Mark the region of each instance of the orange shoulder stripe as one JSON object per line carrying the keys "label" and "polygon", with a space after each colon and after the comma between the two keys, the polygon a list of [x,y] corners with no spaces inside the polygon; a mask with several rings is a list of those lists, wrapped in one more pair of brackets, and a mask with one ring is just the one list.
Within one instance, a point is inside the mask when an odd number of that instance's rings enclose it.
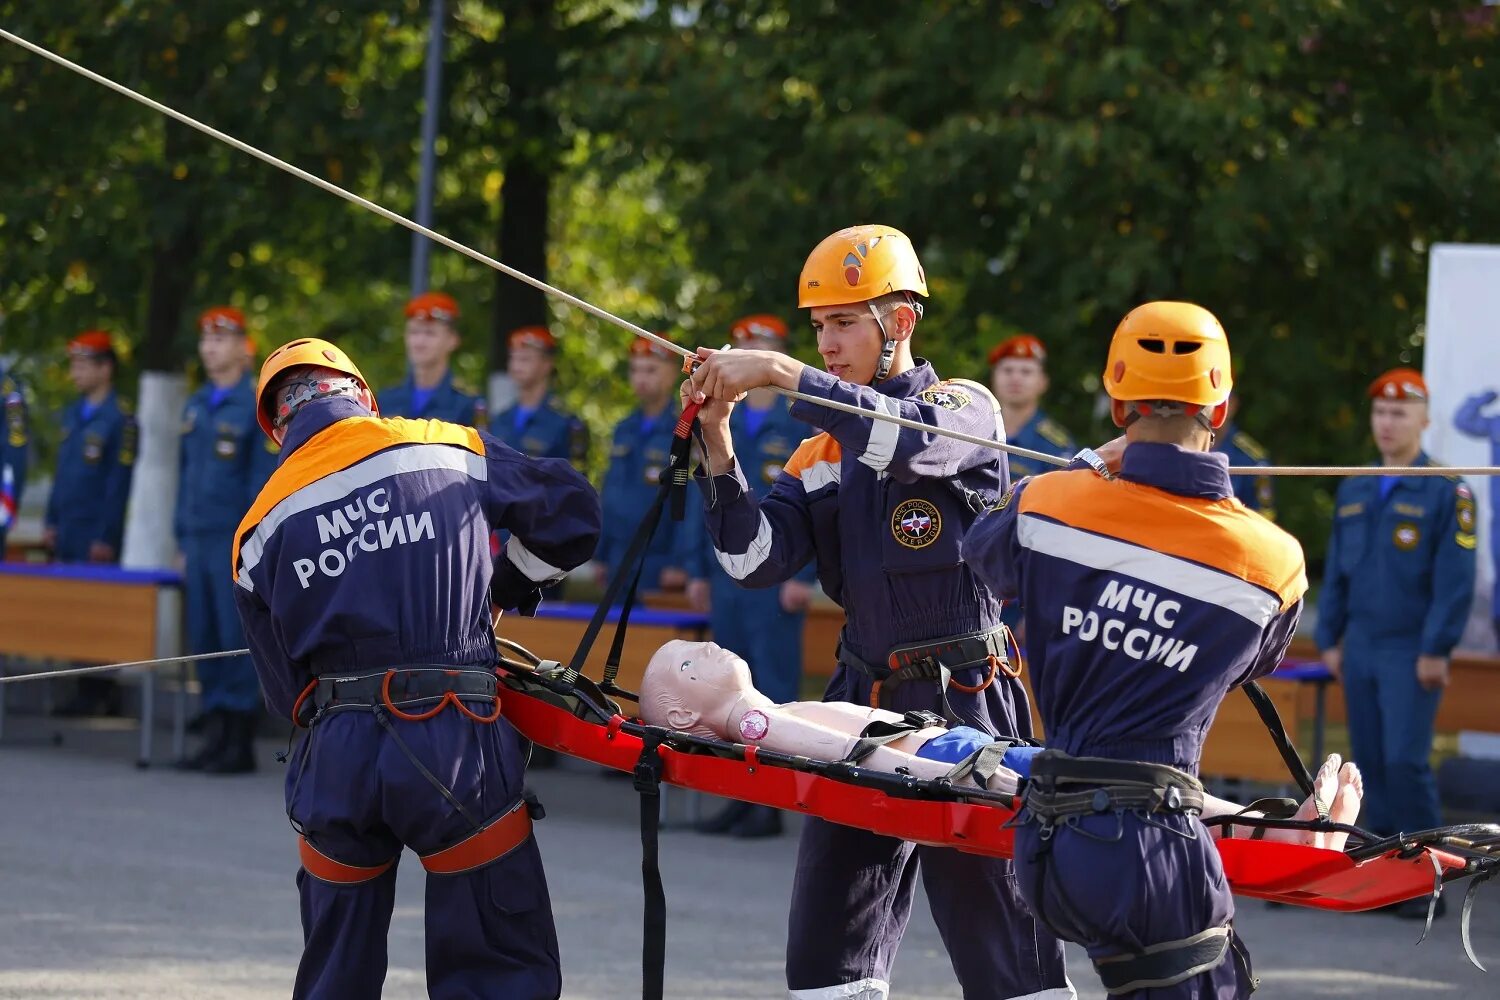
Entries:
{"label": "orange shoulder stripe", "polygon": [[[314,436],[281,463],[261,491],[236,530],[231,572],[238,574],[239,549],[243,540],[275,506],[299,490],[328,475],[349,467],[386,448],[404,444],[437,444],[461,447],[483,457],[485,450],[477,429],[432,419],[354,417],[339,421]],[[336,428],[337,434],[327,433]]]}
{"label": "orange shoulder stripe", "polygon": [[1038,513],[1061,523],[1219,570],[1278,595],[1284,611],[1302,597],[1308,588],[1302,546],[1283,530],[1231,499],[1219,501],[1177,495],[1125,480],[1105,480],[1090,470],[1057,471],[1031,480],[1021,494],[1019,513]]}
{"label": "orange shoulder stripe", "polygon": [[841,460],[841,448],[838,442],[829,434],[825,432],[803,440],[782,469],[787,473],[800,479],[805,470],[821,462],[827,462],[837,466]]}

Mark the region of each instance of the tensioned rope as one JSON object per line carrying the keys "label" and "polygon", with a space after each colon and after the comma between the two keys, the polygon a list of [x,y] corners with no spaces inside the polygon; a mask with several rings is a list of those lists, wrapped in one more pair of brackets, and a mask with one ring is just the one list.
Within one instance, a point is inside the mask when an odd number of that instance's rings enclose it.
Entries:
{"label": "tensioned rope", "polygon": [[[685,358],[697,359],[696,353],[567,292],[519,270],[223,132],[0,27],[0,36],[16,45],[334,195],[535,288],[637,336],[642,337]],[[1042,463],[1064,467],[1070,460],[995,440],[777,387],[776,392],[797,400],[1008,453]],[[1274,467],[1231,467],[1231,475],[1327,476],[1409,475],[1413,476],[1500,475],[1500,467],[1462,467],[1278,466]]]}

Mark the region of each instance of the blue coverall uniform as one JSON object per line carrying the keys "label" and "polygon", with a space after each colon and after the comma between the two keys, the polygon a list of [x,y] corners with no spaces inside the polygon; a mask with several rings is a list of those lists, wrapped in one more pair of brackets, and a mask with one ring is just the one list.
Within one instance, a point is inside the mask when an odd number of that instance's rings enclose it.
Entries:
{"label": "blue coverall uniform", "polygon": [[418,389],[410,373],[401,384],[381,390],[377,395],[381,416],[435,419],[481,428],[487,425],[487,406],[483,397],[464,392],[455,386],[451,369],[446,371],[436,386],[429,390]]}
{"label": "blue coverall uniform", "polygon": [[[393,668],[421,666],[492,672],[497,660],[490,605],[532,614],[542,586],[589,558],[601,518],[597,498],[587,481],[564,461],[527,459],[483,432],[438,421],[369,418],[369,411],[345,396],[307,403],[288,426],[282,463],[239,529],[234,565],[236,601],[271,711],[289,719],[304,688],[319,675],[380,675]],[[473,715],[450,705],[424,721],[406,721],[381,710],[331,711],[314,720],[295,752],[285,785],[288,815],[311,848],[336,864],[380,870],[362,881],[329,882],[303,868],[298,875],[305,946],[294,993],[297,998],[378,997],[386,972],[386,937],[394,901],[396,862],[404,845],[423,857],[469,840],[475,832],[465,813],[484,827],[523,799],[524,742],[505,720],[481,721],[489,705],[478,704]],[[557,998],[561,989],[556,938],[540,854],[529,832],[497,857],[461,873],[427,875],[426,920],[428,994],[434,998]],[[512,533],[506,551],[491,564],[489,533],[502,527]]]}
{"label": "blue coverall uniform", "polygon": [[[1493,390],[1475,395],[1465,400],[1454,416],[1454,425],[1462,434],[1490,441],[1490,465],[1500,465],[1500,414],[1486,415],[1483,410],[1499,397]],[[1487,494],[1490,511],[1490,526],[1489,541],[1492,566],[1500,572],[1500,490],[1492,486]],[[1496,640],[1500,642],[1500,583],[1492,588],[1492,615]]]}
{"label": "blue coverall uniform", "polygon": [[[1062,471],[1022,483],[973,525],[963,543],[963,557],[972,570],[1001,597],[1019,597],[1025,609],[1027,659],[1048,748],[1071,754],[1169,765],[1196,775],[1205,735],[1222,699],[1231,689],[1275,669],[1294,634],[1306,588],[1303,554],[1296,540],[1234,500],[1225,456],[1136,442],[1125,449],[1120,481],[1105,480],[1091,470]],[[1232,924],[1234,905],[1213,838],[1194,813],[1105,812],[1080,817],[1077,828],[1060,823],[1048,839],[1027,812],[1017,832],[1015,855],[1022,893],[1033,912],[1062,937],[1084,945],[1093,960],[1134,953]],[[1248,957],[1231,932],[1218,964],[1177,984],[1120,994],[1136,998],[1243,998],[1253,989]]]}
{"label": "blue coverall uniform", "polygon": [[[679,530],[680,562],[692,578],[709,580],[713,641],[739,654],[749,664],[756,688],[778,705],[801,699],[802,647],[805,613],[791,613],[782,609],[779,587],[745,589],[720,567],[705,528],[701,504],[692,506]],[[755,415],[744,402],[731,411],[730,428],[737,461],[747,471],[747,485],[758,500],[769,493],[809,428],[791,416],[787,398],[777,395],[770,408]],[[815,567],[809,562],[795,577],[810,586],[816,580]]]}
{"label": "blue coverall uniform", "polygon": [[[1475,575],[1474,499],[1471,490],[1457,477],[1369,477],[1346,478],[1337,491],[1334,522],[1327,549],[1324,581],[1318,604],[1317,645],[1321,651],[1343,644],[1342,678],[1352,750],[1364,778],[1363,825],[1380,835],[1433,828],[1441,823],[1436,785],[1429,762],[1441,689],[1427,691],[1418,681],[1415,664],[1420,655],[1447,657],[1462,635],[1472,600]],[[1434,465],[1423,452],[1414,465]]]}
{"label": "blue coverall uniform", "polygon": [[[247,372],[234,386],[221,390],[209,382],[191,395],[184,408],[179,451],[179,477],[174,523],[175,538],[185,557],[186,620],[190,653],[216,652],[244,647],[244,637],[234,603],[233,586],[223,571],[231,556],[234,529],[275,466],[277,457],[256,423],[254,381]],[[246,656],[200,662],[195,669],[201,686],[201,711],[255,712],[260,705],[260,691],[253,667]]]}
{"label": "blue coverall uniform", "polygon": [[29,434],[27,405],[21,383],[0,365],[0,403],[4,409],[4,426],[0,430],[0,560],[4,559],[6,539],[20,505],[25,484],[29,454]]}
{"label": "blue coverall uniform", "polygon": [[586,458],[588,439],[587,429],[581,420],[567,411],[560,398],[549,392],[535,409],[525,412],[517,403],[498,413],[490,422],[489,433],[514,449],[534,458],[561,458],[580,466]]}
{"label": "blue coverall uniform", "polygon": [[[1266,451],[1258,442],[1232,424],[1227,424],[1217,432],[1213,450],[1225,454],[1231,467],[1243,467],[1250,466],[1265,467],[1270,465]],[[1275,520],[1275,500],[1272,476],[1232,476],[1234,495],[1249,508],[1271,520]]]}
{"label": "blue coverall uniform", "polygon": [[[1015,436],[1006,435],[1009,443],[1069,460],[1079,450],[1071,436],[1063,427],[1038,409]],[[1019,456],[1007,455],[1011,481],[1017,482],[1024,478],[1059,468]],[[1013,630],[1017,630],[1022,620],[1022,608],[1017,601],[1006,602],[1002,610],[1002,621]]]}
{"label": "blue coverall uniform", "polygon": [[[670,404],[654,417],[647,417],[641,409],[632,410],[614,429],[610,457],[603,484],[604,524],[595,558],[604,563],[611,575],[615,573],[639,524],[643,521],[658,492],[660,474],[668,466],[677,414]],[[648,546],[641,582],[642,590],[657,590],[662,569],[677,565],[679,554],[676,540],[680,525],[669,516],[663,516]]]}
{"label": "blue coverall uniform", "polygon": [[87,562],[92,543],[101,542],[113,548],[117,562],[123,538],[124,522],[138,442],[138,430],[134,416],[113,390],[99,404],[90,407],[83,398],[73,401],[62,414],[63,435],[55,475],[44,518],[45,526],[56,530],[55,557],[60,562]]}
{"label": "blue coverall uniform", "polygon": [[[707,525],[722,567],[746,587],[770,587],[792,577],[814,558],[823,590],[846,611],[843,648],[865,662],[882,663],[893,647],[996,629],[1000,603],[959,559],[959,539],[975,514],[955,486],[994,498],[1007,484],[1007,465],[999,452],[798,401],[790,413],[824,432],[803,442],[764,499],[750,493],[744,468],[699,481],[705,497]],[[911,913],[918,856],[931,911],[968,1000],[1020,997],[1056,1000],[1074,995],[1066,980],[1061,944],[1023,908],[1010,862],[913,844],[810,818],[803,825],[791,906],[787,963],[788,987],[806,998],[885,997],[891,964]],[[844,382],[827,373],[806,367],[797,388],[804,393],[989,438],[1003,437],[989,392],[974,382],[940,382],[930,364],[924,361],[869,388]],[[991,734],[1029,735],[1031,718],[1021,682],[998,673],[987,687],[982,665],[953,675],[973,693],[954,687],[945,693],[956,720]],[[870,705],[874,680],[846,659],[830,681],[824,699]],[[899,685],[884,706],[894,711],[932,710],[940,693],[934,682],[913,681]]]}

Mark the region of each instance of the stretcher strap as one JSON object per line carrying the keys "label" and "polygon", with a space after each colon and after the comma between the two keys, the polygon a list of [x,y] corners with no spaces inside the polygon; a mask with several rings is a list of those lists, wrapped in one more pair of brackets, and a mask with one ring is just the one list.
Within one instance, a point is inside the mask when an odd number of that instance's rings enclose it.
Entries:
{"label": "stretcher strap", "polygon": [[1273,742],[1288,768],[1291,775],[1305,796],[1312,796],[1314,789],[1313,777],[1297,751],[1285,728],[1273,701],[1261,686],[1255,681],[1245,683],[1243,688],[1269,732]]}
{"label": "stretcher strap", "polygon": [[665,942],[666,932],[666,903],[659,865],[660,788],[664,769],[657,739],[648,737],[643,742],[643,748],[634,771],[634,786],[640,797],[640,828],[642,848],[642,873],[644,902],[642,960],[642,1000],[662,1000],[664,992]]}

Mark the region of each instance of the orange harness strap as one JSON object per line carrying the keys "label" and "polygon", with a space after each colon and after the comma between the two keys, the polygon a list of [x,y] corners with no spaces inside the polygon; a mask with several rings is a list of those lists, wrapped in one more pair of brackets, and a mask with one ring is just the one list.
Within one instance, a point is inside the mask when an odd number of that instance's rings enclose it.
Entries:
{"label": "orange harness strap", "polygon": [[447,875],[458,874],[483,866],[503,857],[524,843],[532,833],[532,819],[526,801],[522,800],[508,811],[478,831],[453,846],[421,857],[422,866],[430,873]]}
{"label": "orange harness strap", "polygon": [[311,875],[323,881],[336,884],[353,885],[369,881],[385,873],[395,863],[395,859],[373,867],[364,867],[347,865],[334,860],[321,853],[303,837],[299,839],[299,851],[302,867]]}

